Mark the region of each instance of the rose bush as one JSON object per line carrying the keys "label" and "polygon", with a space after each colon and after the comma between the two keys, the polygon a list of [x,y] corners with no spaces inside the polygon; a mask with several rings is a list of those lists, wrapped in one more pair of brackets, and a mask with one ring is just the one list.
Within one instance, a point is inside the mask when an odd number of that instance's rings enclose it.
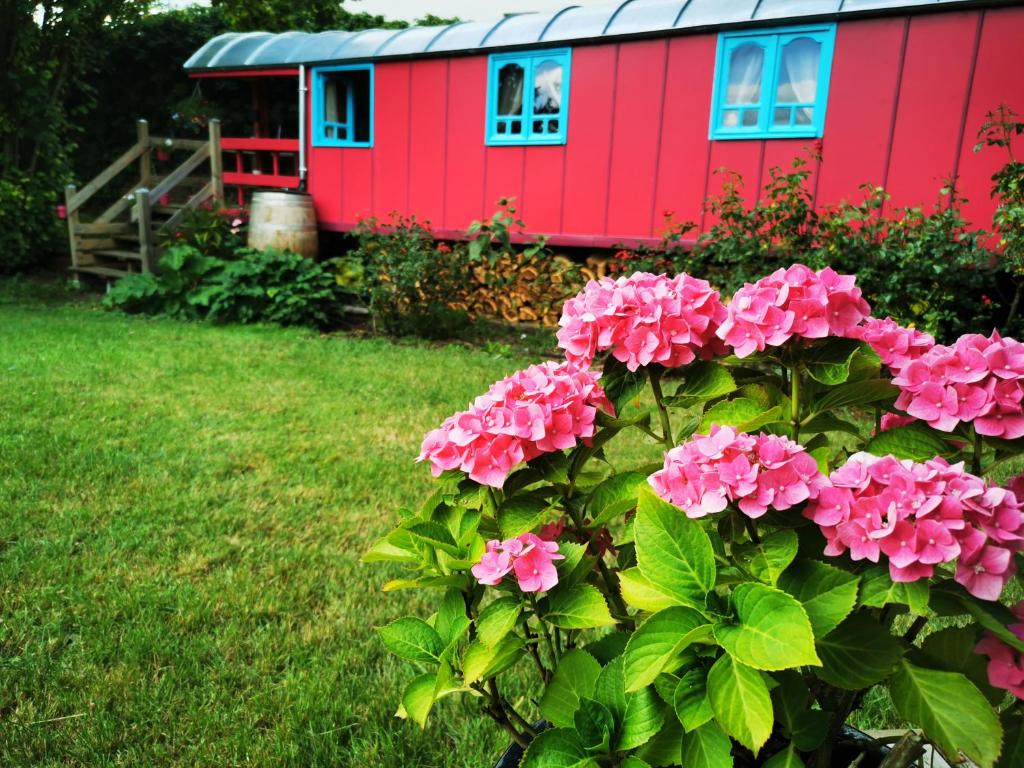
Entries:
{"label": "rose bush", "polygon": [[[367,561],[397,563],[409,571],[384,587],[437,589],[438,609],[428,618],[405,617],[378,630],[386,647],[419,670],[405,688],[399,713],[423,725],[437,700],[466,693],[524,749],[523,768],[622,766],[821,768],[838,765],[841,728],[872,688],[885,687],[898,713],[952,761],[968,758],[981,768],[1024,766],[1024,604],[1003,605],[1024,550],[1024,481],[998,484],[1001,467],[1022,453],[1024,346],[1011,339],[971,334],[947,346],[886,318],[873,318],[852,276],[795,265],[743,286],[727,303],[705,280],[643,273],[594,281],[566,305],[557,338],[567,361],[533,366],[508,377],[425,437],[420,457],[439,479],[434,493],[364,556]],[[619,466],[608,442],[630,429],[656,449],[642,467]],[[533,695],[512,703],[507,680],[532,667],[536,675]],[[901,750],[885,767],[909,765],[915,754]],[[590,368],[606,352],[601,374]]]}

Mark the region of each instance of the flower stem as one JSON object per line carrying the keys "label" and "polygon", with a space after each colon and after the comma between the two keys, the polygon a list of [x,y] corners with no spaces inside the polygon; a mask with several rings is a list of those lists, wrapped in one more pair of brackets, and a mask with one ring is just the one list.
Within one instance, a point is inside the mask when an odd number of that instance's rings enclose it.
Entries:
{"label": "flower stem", "polygon": [[972,473],[979,476],[982,474],[982,466],[981,462],[982,456],[982,437],[977,431],[972,428],[973,434]]}
{"label": "flower stem", "polygon": [[790,383],[791,401],[791,421],[793,429],[793,440],[799,443],[800,417],[800,384],[801,382],[800,369],[798,365],[794,365],[791,369]]}
{"label": "flower stem", "polygon": [[661,385],[661,370],[656,367],[652,367],[649,372],[649,378],[656,405],[658,409],[659,413],[662,430],[662,440],[668,450],[674,447],[675,443],[673,438],[671,424],[667,408],[664,404],[664,397]]}
{"label": "flower stem", "polygon": [[551,658],[552,666],[557,666],[560,659],[559,655],[556,651],[550,632],[546,624],[540,617],[536,596],[530,593],[530,601],[537,619],[540,630]]}

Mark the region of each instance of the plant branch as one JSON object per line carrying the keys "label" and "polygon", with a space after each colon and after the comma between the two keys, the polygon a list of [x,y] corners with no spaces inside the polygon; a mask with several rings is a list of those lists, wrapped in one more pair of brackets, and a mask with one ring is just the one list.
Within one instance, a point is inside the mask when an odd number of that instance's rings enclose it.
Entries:
{"label": "plant branch", "polygon": [[661,371],[656,367],[652,367],[649,372],[649,378],[656,405],[658,409],[661,425],[663,435],[662,439],[668,451],[675,446],[673,437],[671,424],[667,407],[664,404],[664,397],[661,385]]}
{"label": "plant branch", "polygon": [[973,474],[980,476],[982,472],[981,457],[982,459],[982,436],[972,426],[973,438],[973,449],[971,461]]}
{"label": "plant branch", "polygon": [[799,443],[800,419],[800,386],[801,382],[800,369],[798,365],[794,365],[791,370],[790,383],[791,413],[791,421],[793,429],[793,440]]}
{"label": "plant branch", "polygon": [[530,597],[530,602],[533,607],[535,616],[537,617],[539,627],[546,646],[551,658],[552,664],[556,666],[559,662],[560,658],[554,646],[550,632],[545,622],[540,617],[537,603],[535,595],[531,592]]}
{"label": "plant branch", "polygon": [[501,702],[500,696],[495,697],[496,685],[493,692],[487,691],[477,683],[471,686],[479,693],[488,698],[484,711],[508,733],[514,742],[525,750],[529,746],[530,740],[527,736],[517,730]]}
{"label": "plant branch", "polygon": [[879,768],[905,768],[913,763],[918,758],[924,754],[924,747],[923,738],[913,731],[908,731],[891,749],[880,764]]}
{"label": "plant branch", "polygon": [[528,735],[531,739],[536,737],[537,733],[533,726],[519,714],[511,703],[501,695],[498,689],[496,680],[492,677],[488,682],[488,690],[493,701],[497,702],[503,711],[512,719],[518,722],[525,735]]}
{"label": "plant branch", "polygon": [[527,648],[533,660],[543,683],[547,685],[550,681],[552,674],[544,665],[538,650],[537,643],[539,639],[529,628],[528,624],[524,623],[524,633],[527,639]]}

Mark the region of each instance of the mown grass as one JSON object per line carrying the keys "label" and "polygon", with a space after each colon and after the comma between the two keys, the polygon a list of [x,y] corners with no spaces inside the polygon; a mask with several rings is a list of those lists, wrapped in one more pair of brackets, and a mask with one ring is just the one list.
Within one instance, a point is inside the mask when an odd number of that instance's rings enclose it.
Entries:
{"label": "mown grass", "polygon": [[394,522],[396,508],[414,503],[431,486],[427,469],[413,464],[422,433],[526,360],[456,347],[440,349],[261,327],[223,327],[117,316],[44,287],[0,282],[0,766],[488,766],[507,742],[495,726],[471,713],[473,702],[446,701],[426,732],[392,716],[410,670],[384,654],[372,628],[408,612],[429,616],[428,597],[405,593],[383,597],[378,587],[394,573],[358,562],[365,548]]}

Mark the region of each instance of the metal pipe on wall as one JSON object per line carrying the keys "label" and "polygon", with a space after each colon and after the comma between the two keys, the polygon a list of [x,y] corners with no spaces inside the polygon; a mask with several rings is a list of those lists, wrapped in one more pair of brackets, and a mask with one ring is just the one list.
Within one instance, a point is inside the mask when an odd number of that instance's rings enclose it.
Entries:
{"label": "metal pipe on wall", "polygon": [[305,65],[300,65],[298,77],[298,123],[299,145],[298,165],[299,187],[301,191],[305,191],[307,170],[306,163],[306,109],[307,101],[306,96],[308,89],[306,83],[306,70]]}

